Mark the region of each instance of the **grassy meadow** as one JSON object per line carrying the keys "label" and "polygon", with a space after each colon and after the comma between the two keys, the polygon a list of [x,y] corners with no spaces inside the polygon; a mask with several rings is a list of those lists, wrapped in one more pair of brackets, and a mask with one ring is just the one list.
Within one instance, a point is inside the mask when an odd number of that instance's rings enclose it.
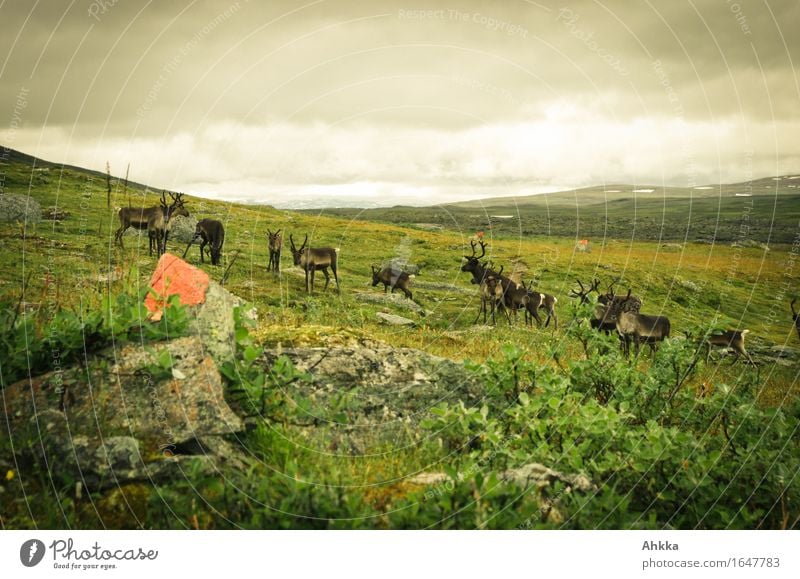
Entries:
{"label": "grassy meadow", "polygon": [[[225,287],[258,307],[260,321],[252,333],[260,346],[323,345],[364,338],[421,350],[458,361],[500,359],[509,343],[521,348],[526,362],[553,366],[584,357],[583,346],[566,331],[572,320],[569,293],[579,280],[602,279],[602,288],[615,279],[618,293],[630,288],[644,300],[642,312],[669,316],[674,337],[712,327],[749,329],[748,346],[760,363],[757,369],[720,358],[700,368],[683,387],[690,392],[710,385],[757,381],[754,404],[766,409],[783,406],[797,397],[797,358],[775,362],[773,348],[786,345],[791,352],[799,346],[788,305],[800,287],[800,268],[791,244],[797,234],[798,204],[789,194],[778,198],[779,242],[763,246],[732,247],[740,229],[741,207],[704,197],[693,206],[699,224],[722,220],[723,240],[709,240],[707,227],[690,236],[675,230],[676,219],[687,209],[683,200],[653,202],[639,209],[644,231],[653,223],[665,222],[664,235],[630,235],[590,213],[576,231],[563,210],[554,217],[549,231],[538,204],[519,209],[515,224],[489,222],[479,216],[502,213],[507,207],[400,208],[389,218],[389,210],[375,210],[368,220],[356,211],[299,212],[187,197],[187,207],[194,218],[215,217],[224,223],[226,234],[222,268],[200,263],[196,246],[186,258],[218,280],[238,252]],[[146,285],[156,260],[148,255],[146,237],[125,236],[125,250],[113,245],[113,234],[119,223],[114,207],[157,205],[159,194],[132,183],[126,191],[115,177],[109,209],[104,176],[74,168],[36,165],[14,158],[3,168],[7,193],[29,194],[44,207],[57,206],[71,215],[59,222],[45,220],[34,226],[6,223],[0,225],[0,295],[29,309],[44,306],[80,311],[100,307],[104,295]],[[448,468],[448,450],[426,445],[370,449],[369,457],[324,454],[324,431],[305,448],[277,444],[274,430],[251,438],[252,445],[268,444],[274,465],[292,464],[295,479],[329,485],[359,505],[352,520],[333,507],[309,506],[328,527],[410,527],[413,517],[393,519],[393,509],[416,513],[406,502],[414,489],[401,481],[409,473]],[[44,525],[80,527],[162,527],[303,526],[303,517],[259,518],[243,514],[259,509],[257,501],[219,507],[224,490],[207,481],[208,502],[181,503],[182,487],[159,489],[159,498],[173,506],[173,515],[159,508],[153,489],[140,485],[99,496],[92,508],[71,503],[66,516],[47,506],[47,489],[31,478],[26,491],[43,499],[33,515],[7,505],[1,516],[5,527]],[[526,328],[521,322],[511,329],[504,321],[488,332],[473,330],[479,302],[476,288],[459,268],[477,230],[485,231],[487,258],[558,298],[559,329]],[[428,313],[423,317],[390,305],[361,302],[356,295],[383,290],[371,287],[370,266],[398,256],[420,266],[413,297]],[[307,233],[313,245],[339,247],[340,295],[331,289],[323,294],[324,276],[317,274],[315,294],[307,297],[302,273],[290,263],[289,233],[300,243]],[[267,229],[282,229],[285,241],[280,278],[268,271]],[[761,241],[772,215],[758,199],[747,238]],[[383,325],[375,314],[382,310],[417,320],[414,328]],[[591,234],[592,252],[575,252],[575,239]],[[635,363],[644,374],[653,362],[647,354]],[[171,241],[167,250],[180,256],[186,246]],[[418,223],[444,224],[442,229],[422,229]],[[624,224],[638,217],[626,213]],[[280,510],[280,494],[272,506]],[[296,502],[286,509],[297,513]],[[613,517],[602,524],[615,526]]]}

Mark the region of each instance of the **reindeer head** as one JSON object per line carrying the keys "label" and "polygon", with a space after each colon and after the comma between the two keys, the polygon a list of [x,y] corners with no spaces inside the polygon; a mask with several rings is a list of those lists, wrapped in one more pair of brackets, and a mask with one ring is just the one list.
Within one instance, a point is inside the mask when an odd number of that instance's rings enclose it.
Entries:
{"label": "reindeer head", "polygon": [[584,286],[580,280],[576,279],[577,282],[580,288],[579,290],[570,290],[570,296],[580,298],[580,304],[584,304],[589,302],[589,294],[594,291],[598,291],[598,287],[600,283],[600,279],[594,279],[587,290]]}
{"label": "reindeer head", "polygon": [[481,255],[476,255],[477,252],[476,247],[476,243],[473,239],[470,243],[472,250],[472,254],[468,256],[464,254],[464,258],[468,261],[462,265],[461,270],[463,272],[475,273],[481,265],[479,260],[485,256],[485,252],[486,246],[485,242],[481,241],[478,242],[481,248]]}
{"label": "reindeer head", "polygon": [[171,199],[171,204],[167,204],[164,191],[162,192],[161,203],[162,208],[170,219],[180,215],[186,217],[190,215],[188,211],[185,207],[185,203],[183,199],[183,194],[181,193],[174,194],[169,191],[169,195]]}
{"label": "reindeer head", "polygon": [[371,265],[372,273],[372,286],[374,287],[378,285],[381,281],[379,274],[380,274],[380,268],[374,265]]}
{"label": "reindeer head", "polygon": [[306,250],[306,245],[308,240],[308,236],[306,235],[303,243],[300,248],[296,248],[295,244],[293,240],[293,237],[290,233],[290,249],[293,257],[293,261],[294,265],[299,266],[301,265],[301,259],[303,254]]}

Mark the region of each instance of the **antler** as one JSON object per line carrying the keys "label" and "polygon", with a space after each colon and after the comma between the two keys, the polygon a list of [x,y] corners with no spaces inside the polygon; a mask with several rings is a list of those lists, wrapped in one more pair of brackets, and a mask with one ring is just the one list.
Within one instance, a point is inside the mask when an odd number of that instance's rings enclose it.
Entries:
{"label": "antler", "polygon": [[797,300],[797,298],[794,298],[791,302],[790,307],[791,305],[792,312],[795,317],[798,315],[795,309],[795,304]]}
{"label": "antler", "polygon": [[161,190],[163,191],[162,192],[160,202],[161,206],[165,208],[167,207],[166,196],[166,191]]}
{"label": "antler", "polygon": [[482,241],[477,242],[479,243],[482,252],[480,256],[477,256],[477,259],[480,259],[484,257],[486,252],[486,243]]}
{"label": "antler", "polygon": [[306,233],[304,241],[300,249],[301,251],[306,247],[308,239],[308,235]]}
{"label": "antler", "polygon": [[293,240],[293,236],[294,235],[290,234],[290,243],[292,250],[296,250],[295,244]]}

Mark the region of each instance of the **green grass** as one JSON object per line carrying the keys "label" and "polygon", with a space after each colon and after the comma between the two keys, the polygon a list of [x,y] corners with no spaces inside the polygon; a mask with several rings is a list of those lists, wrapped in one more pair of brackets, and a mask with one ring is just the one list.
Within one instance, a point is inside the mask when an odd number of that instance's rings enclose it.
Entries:
{"label": "green grass", "polygon": [[[562,328],[569,323],[569,291],[578,279],[617,280],[618,291],[629,287],[644,300],[643,312],[670,316],[674,336],[699,326],[750,328],[750,349],[763,350],[777,344],[798,345],[787,303],[800,283],[800,270],[788,245],[736,248],[727,243],[683,243],[680,247],[666,246],[647,238],[682,239],[686,236],[686,199],[637,201],[635,235],[631,234],[633,215],[630,202],[599,203],[596,192],[587,198],[577,230],[574,205],[550,203],[550,222],[543,216],[540,198],[518,208],[521,224],[486,220],[486,215],[512,213],[507,206],[385,209],[358,214],[344,210],[315,214],[187,197],[187,207],[194,217],[218,217],[227,228],[222,267],[200,265],[196,247],[187,258],[219,280],[235,252],[240,252],[226,285],[230,291],[257,305],[260,323],[254,334],[261,346],[331,344],[357,337],[380,340],[399,347],[412,347],[452,359],[483,361],[500,355],[503,346],[510,343],[523,349],[528,360],[551,364],[554,349],[567,359],[581,357],[581,345],[563,332],[501,325],[491,332],[469,332],[479,304],[476,288],[459,268],[474,231],[485,228],[490,246],[488,257],[496,264],[520,271],[525,280],[536,279],[538,289],[557,295]],[[0,296],[35,307],[78,309],[99,307],[106,293],[146,284],[156,260],[147,255],[147,238],[126,237],[124,251],[113,244],[113,233],[119,223],[114,208],[129,203],[115,179],[111,209],[107,207],[103,177],[74,168],[50,167],[48,171],[32,171],[29,163],[15,158],[4,167],[6,193],[30,193],[43,207],[56,205],[72,213],[64,222],[42,222],[31,228],[5,223],[0,228],[4,250],[0,255]],[[381,510],[409,489],[396,482],[397,477],[421,470],[442,459],[426,449],[379,453],[370,459],[342,456],[331,458],[313,451],[299,453],[292,446],[273,462],[279,469],[289,463],[300,478],[353,487],[363,511],[381,519]],[[370,286],[370,265],[399,254],[423,267],[417,281],[454,285],[459,291],[415,289],[415,299],[429,312],[416,327],[400,329],[380,324],[374,313],[394,308],[357,301],[356,293],[381,291]],[[287,241],[290,232],[299,240],[308,232],[313,244],[340,247],[341,294],[321,291],[325,279],[318,275],[315,295],[304,294],[302,273],[292,265]],[[799,204],[795,194],[755,197],[748,238],[763,239],[772,213],[776,210],[775,237],[788,244],[796,234]],[[692,224],[689,239],[708,237],[720,215],[725,232],[738,232],[742,199],[700,196],[692,202]],[[796,366],[765,365],[759,372],[763,388],[760,405],[777,405],[796,390]],[[704,366],[685,388],[699,389],[710,383],[735,383],[752,370],[726,364]],[[280,279],[268,272],[267,228],[284,230],[285,246]],[[131,521],[110,494],[99,500],[104,523],[125,527]],[[198,521],[187,514],[178,521],[152,520],[149,526],[214,526],[215,518],[207,513]],[[157,205],[158,195],[133,184],[128,189],[132,205]],[[76,506],[70,523],[79,526],[98,526],[97,513]],[[134,507],[145,514],[152,499],[150,488],[131,488]],[[589,236],[593,241],[592,253],[574,253],[574,238]],[[420,230],[416,223],[442,223],[443,231]],[[312,442],[317,449],[325,447],[325,432],[319,432]],[[171,242],[168,251],[180,255],[185,247]],[[18,513],[12,525],[25,526],[26,517]],[[274,449],[256,436],[250,443]],[[643,233],[642,221],[658,226]],[[45,510],[37,515],[44,520],[55,515]],[[638,365],[645,371],[651,362],[644,358]],[[51,527],[65,524],[56,516]],[[398,315],[416,316],[398,308]],[[105,282],[110,272],[118,279]]]}

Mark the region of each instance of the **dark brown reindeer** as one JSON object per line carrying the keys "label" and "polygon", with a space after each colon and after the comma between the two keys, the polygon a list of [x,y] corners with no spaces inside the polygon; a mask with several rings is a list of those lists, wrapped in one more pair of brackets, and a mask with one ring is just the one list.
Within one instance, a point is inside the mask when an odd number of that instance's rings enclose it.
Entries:
{"label": "dark brown reindeer", "polygon": [[390,287],[393,294],[396,289],[400,289],[408,299],[414,298],[410,289],[414,276],[402,271],[397,270],[390,267],[385,267],[381,270],[378,266],[372,265],[372,286],[374,287],[381,283],[384,285],[384,294]]}
{"label": "dark brown reindeer", "polygon": [[151,256],[154,244],[159,258],[162,254],[166,252],[166,244],[168,240],[169,230],[172,221],[177,215],[189,217],[189,212],[186,210],[181,193],[174,194],[170,192],[171,203],[167,204],[165,192],[162,192],[160,203],[159,211],[151,215],[147,225],[148,234],[150,245],[150,254]]}
{"label": "dark brown reindeer", "polygon": [[622,341],[623,350],[627,358],[630,354],[630,342],[633,341],[635,346],[635,354],[638,358],[641,343],[648,343],[654,355],[658,343],[669,337],[671,328],[669,319],[664,316],[657,316],[641,314],[630,310],[631,305],[627,303],[632,299],[630,289],[627,296],[620,303],[615,318],[617,331]]}
{"label": "dark brown reindeer", "polygon": [[269,251],[269,262],[267,271],[272,271],[279,274],[280,272],[280,261],[282,246],[282,238],[280,229],[274,232],[268,229]]}
{"label": "dark brown reindeer", "polygon": [[220,265],[222,246],[223,248],[225,234],[223,225],[220,221],[208,218],[201,220],[197,223],[193,241],[199,237],[201,238],[200,251],[201,263],[204,263],[204,254],[207,245],[210,245],[209,252],[212,265]]}
{"label": "dark brown reindeer", "polygon": [[752,358],[746,350],[744,342],[745,336],[750,331],[746,329],[741,331],[735,330],[726,330],[719,333],[714,333],[707,336],[705,342],[707,349],[706,363],[708,363],[711,353],[712,347],[721,348],[731,348],[736,356],[732,362],[738,361],[742,355],[754,366],[756,365]]}
{"label": "dark brown reindeer", "polygon": [[795,309],[795,304],[797,300],[796,298],[791,301],[790,307],[791,305],[792,316],[797,333],[800,339],[800,314],[797,313]]}
{"label": "dark brown reindeer", "polygon": [[328,288],[330,277],[328,270],[329,266],[332,271],[336,282],[337,292],[340,292],[337,268],[338,248],[325,247],[323,248],[307,248],[308,236],[306,235],[303,243],[299,249],[295,246],[292,235],[290,235],[290,249],[292,253],[294,265],[299,266],[305,271],[305,281],[307,293],[313,293],[314,275],[316,271],[321,270],[325,276],[326,280],[324,291]]}

